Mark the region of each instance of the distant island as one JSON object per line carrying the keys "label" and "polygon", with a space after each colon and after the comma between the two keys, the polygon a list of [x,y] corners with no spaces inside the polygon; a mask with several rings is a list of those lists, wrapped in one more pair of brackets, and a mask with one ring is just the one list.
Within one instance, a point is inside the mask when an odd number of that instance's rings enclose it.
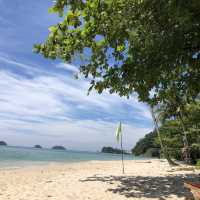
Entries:
{"label": "distant island", "polygon": [[42,149],[42,146],[40,145],[35,145],[34,148],[37,148]]}
{"label": "distant island", "polygon": [[53,146],[52,149],[55,150],[66,150],[66,148],[62,146]]}
{"label": "distant island", "polygon": [[0,141],[0,146],[7,146],[7,143],[3,141]]}
{"label": "distant island", "polygon": [[[122,152],[122,150],[120,149],[115,148],[111,147],[103,147],[101,151],[103,153],[108,153],[117,154],[121,154]],[[127,153],[124,149],[123,152],[125,154],[130,154],[128,153]]]}

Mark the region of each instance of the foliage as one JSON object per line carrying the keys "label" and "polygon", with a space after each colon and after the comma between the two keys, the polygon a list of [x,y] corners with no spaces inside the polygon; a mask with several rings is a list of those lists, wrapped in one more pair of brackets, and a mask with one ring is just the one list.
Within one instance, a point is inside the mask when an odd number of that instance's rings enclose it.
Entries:
{"label": "foliage", "polygon": [[[185,124],[188,141],[190,148],[192,162],[195,163],[198,158],[199,160],[200,156],[200,102],[196,101],[195,103],[185,105],[185,110],[187,113],[187,115],[184,115],[183,122]],[[181,123],[179,119],[174,117],[172,118],[167,120],[166,119],[164,123],[160,125],[159,129],[164,145],[167,146],[167,149],[170,156],[175,158],[179,160],[183,160],[182,153],[182,149],[184,146],[182,136],[182,132]],[[144,138],[139,141],[133,149],[133,153],[138,155],[143,154],[149,149],[156,146],[159,147],[159,141],[156,134],[150,133],[151,134],[147,134]]]}
{"label": "foliage", "polygon": [[186,124],[187,132],[189,143],[195,143],[200,144],[200,101],[196,101],[195,103],[191,104],[187,104],[186,108],[187,114],[185,118],[184,117],[184,121]]}
{"label": "foliage", "polygon": [[137,156],[144,154],[145,154],[148,149],[153,148],[159,148],[159,146],[155,141],[157,136],[155,132],[150,132],[149,134],[145,135],[145,137],[141,139],[137,142],[135,146],[132,150],[132,153]]}
{"label": "foliage", "polygon": [[0,141],[0,146],[7,146],[7,143],[3,141]]}
{"label": "foliage", "polygon": [[197,160],[197,164],[196,162],[197,169],[200,169],[200,160]]}
{"label": "foliage", "polygon": [[[200,39],[199,22],[200,16],[199,12],[200,6],[200,1],[196,0],[188,0],[184,1],[178,0],[120,0],[56,0],[55,5],[49,9],[49,13],[57,13],[64,18],[61,22],[49,28],[50,32],[45,42],[34,46],[34,51],[42,54],[47,58],[59,58],[66,62],[72,62],[74,58],[78,59],[78,55],[82,61],[81,67],[81,71],[86,78],[90,75],[91,85],[90,89],[95,88],[100,94],[104,89],[108,89],[112,93],[117,93],[121,96],[125,96],[129,97],[133,92],[137,92],[141,101],[149,102],[151,97],[155,103],[165,98],[167,89],[174,88],[182,96],[196,97],[200,91],[200,87],[196,84],[200,77],[200,69],[199,65],[200,53]],[[149,95],[153,89],[154,95]]]}
{"label": "foliage", "polygon": [[[121,151],[123,150],[111,147],[103,147],[101,151],[103,153],[107,153],[120,154],[123,152]],[[125,151],[123,151],[124,154],[127,154],[127,152]]]}
{"label": "foliage", "polygon": [[160,130],[162,137],[163,140],[165,145],[171,148],[182,148],[183,146],[183,144],[181,134],[182,130],[181,132],[180,124],[178,120],[167,120],[166,123],[160,126]]}
{"label": "foliage", "polygon": [[42,146],[40,145],[35,145],[34,148],[42,149]]}
{"label": "foliage", "polygon": [[193,144],[191,147],[191,156],[193,163],[196,163],[197,161],[200,157],[200,144]]}
{"label": "foliage", "polygon": [[62,146],[53,146],[52,149],[55,150],[66,150],[66,148]]}
{"label": "foliage", "polygon": [[160,148],[151,148],[147,149],[147,151],[142,155],[145,157],[155,157],[159,158],[163,155],[161,155],[161,151]]}

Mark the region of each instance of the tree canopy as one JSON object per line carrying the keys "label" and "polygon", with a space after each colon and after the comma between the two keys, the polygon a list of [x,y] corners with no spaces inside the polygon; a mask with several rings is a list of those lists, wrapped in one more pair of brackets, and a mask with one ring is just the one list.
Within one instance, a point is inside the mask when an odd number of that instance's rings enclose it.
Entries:
{"label": "tree canopy", "polygon": [[108,153],[119,154],[123,154],[121,153],[125,154],[129,154],[124,150],[120,150],[122,149],[114,148],[109,146],[107,147],[102,147],[101,152],[104,153]]}
{"label": "tree canopy", "polygon": [[199,65],[200,55],[200,0],[93,0],[56,0],[54,6],[48,10],[51,13],[58,13],[62,18],[61,22],[49,28],[50,32],[45,42],[34,46],[34,51],[43,54],[46,58],[50,58],[54,59],[59,58],[66,62],[71,62],[79,57],[81,61],[81,66],[80,71],[87,79],[88,75],[92,84],[90,89],[94,88],[100,93],[107,88],[111,93],[118,93],[119,95],[129,97],[133,92],[137,92],[140,100],[148,103],[152,98],[155,103],[165,98],[167,89],[175,88],[179,92],[179,96],[183,95],[195,98],[199,92],[200,88],[197,83],[200,79],[200,69]]}
{"label": "tree canopy", "polygon": [[[191,149],[190,150],[191,155],[190,155],[193,162],[196,162],[200,157],[200,103],[198,100],[197,102],[185,105],[185,109],[187,113],[188,114],[183,116],[183,122],[185,125],[188,142]],[[169,154],[171,156],[177,159],[184,159],[182,153],[182,149],[184,146],[184,142],[182,139],[182,128],[180,119],[176,116],[173,119],[171,118],[166,119],[163,124],[160,125],[159,129],[162,139],[163,142],[166,147]],[[150,149],[158,147],[160,148],[159,141],[156,133],[154,132],[148,134],[143,138],[138,141],[136,145],[133,149],[132,151],[135,155],[139,155],[144,154],[146,153],[148,149]]]}
{"label": "tree canopy", "polygon": [[145,137],[140,139],[136,144],[132,150],[132,153],[137,156],[142,155],[144,155],[147,151],[149,149],[155,149],[160,148],[159,144],[156,143],[157,135],[158,134],[154,131],[155,132],[151,132],[145,135]]}

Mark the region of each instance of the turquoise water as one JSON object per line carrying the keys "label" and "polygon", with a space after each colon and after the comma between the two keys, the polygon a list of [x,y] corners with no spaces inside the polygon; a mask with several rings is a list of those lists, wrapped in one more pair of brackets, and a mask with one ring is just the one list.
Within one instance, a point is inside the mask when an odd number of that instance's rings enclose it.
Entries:
{"label": "turquoise water", "polygon": [[[46,149],[42,149],[15,147],[2,147],[4,146],[0,147],[0,168],[5,167],[20,167],[30,165],[37,165],[53,163],[57,162],[61,163],[66,162],[79,162],[83,161],[100,160],[120,160],[122,156],[114,154],[96,153],[87,152],[71,151],[54,150]],[[130,160],[141,159],[143,158],[137,158],[132,155],[125,155],[125,159]]]}

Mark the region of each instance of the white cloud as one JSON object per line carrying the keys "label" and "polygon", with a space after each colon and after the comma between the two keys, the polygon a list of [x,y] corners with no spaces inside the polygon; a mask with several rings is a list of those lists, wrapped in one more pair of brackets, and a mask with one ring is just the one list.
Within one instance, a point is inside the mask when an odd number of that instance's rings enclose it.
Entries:
{"label": "white cloud", "polygon": [[62,101],[61,102],[55,93],[50,91],[51,89],[43,82],[39,79],[35,79],[31,80],[17,77],[11,73],[7,73],[0,71],[0,88],[1,92],[0,97],[0,112],[1,114],[5,113],[14,115],[27,117],[36,116],[41,116],[46,117],[58,114],[62,114],[67,108]]}
{"label": "white cloud", "polygon": [[[13,59],[8,56],[4,54],[3,55],[1,51],[0,54],[0,63],[4,63],[5,64],[10,66],[8,67],[12,67],[16,68],[16,67],[23,70],[23,71],[27,73],[25,74],[34,75],[47,75],[54,76],[55,74],[49,71],[41,69],[40,67],[33,65],[28,64],[28,65],[24,63],[17,60]],[[1,65],[2,67],[2,64]]]}
{"label": "white cloud", "polygon": [[[71,76],[62,77],[62,74],[49,74],[41,73],[34,76],[34,78],[30,79],[24,77],[5,70],[0,70],[0,125],[1,139],[8,140],[8,143],[19,145],[20,144],[34,145],[34,143],[40,143],[43,145],[50,146],[56,143],[64,145],[68,148],[72,149],[93,150],[98,150],[101,146],[108,145],[116,146],[114,135],[116,122],[123,119],[124,129],[126,137],[126,148],[131,148],[136,141],[151,129],[151,127],[144,128],[143,124],[137,124],[134,119],[150,121],[150,114],[146,106],[138,102],[136,97],[134,96],[129,100],[122,98],[117,95],[110,95],[107,91],[100,95],[93,91],[89,96],[86,95],[89,84],[86,80],[76,80]],[[23,66],[25,70],[32,72],[32,68],[20,62],[15,61],[19,66]],[[7,59],[6,62],[13,63]]]}
{"label": "white cloud", "polygon": [[78,67],[68,63],[60,63],[56,65],[57,68],[64,69],[68,71],[74,72],[75,73],[79,72],[79,71]]}
{"label": "white cloud", "polygon": [[[15,120],[0,120],[0,132],[7,130],[7,134],[2,139],[8,139],[10,143],[15,144],[20,143],[27,146],[32,146],[39,142],[42,145],[46,147],[50,147],[56,144],[63,145],[69,149],[90,150],[100,150],[104,146],[109,146],[118,147],[118,144],[116,143],[115,134],[116,124],[111,122],[100,121],[90,120],[77,120],[65,119],[67,120],[57,122],[53,122],[49,123],[47,122],[38,124],[34,126],[32,123],[22,122]],[[124,144],[125,149],[131,149],[134,145],[137,140],[145,134],[151,130],[148,128],[140,128],[127,124],[123,124]]]}
{"label": "white cloud", "polygon": [[[115,112],[115,108],[120,108],[121,108],[122,104],[126,104],[136,110],[135,112],[138,116],[136,117],[143,117],[147,118],[149,117],[147,109],[140,103],[138,102],[136,98],[132,98],[131,100],[127,100],[116,95],[111,95],[106,92],[101,95],[97,94],[96,92],[92,92],[88,97],[86,94],[89,83],[83,80],[75,80],[71,77],[68,77],[64,80],[55,77],[49,76],[42,76],[36,77],[32,79],[27,79],[20,76],[17,76],[11,73],[0,71],[0,88],[1,92],[0,96],[1,104],[0,108],[0,112],[12,113],[20,115],[41,115],[47,117],[51,115],[67,115],[66,111],[76,108],[71,108],[71,106],[64,102],[72,103],[77,105],[77,107],[83,110],[86,109],[86,110],[94,108],[98,109],[102,109],[109,113]],[[120,109],[116,111],[120,113]]]}

